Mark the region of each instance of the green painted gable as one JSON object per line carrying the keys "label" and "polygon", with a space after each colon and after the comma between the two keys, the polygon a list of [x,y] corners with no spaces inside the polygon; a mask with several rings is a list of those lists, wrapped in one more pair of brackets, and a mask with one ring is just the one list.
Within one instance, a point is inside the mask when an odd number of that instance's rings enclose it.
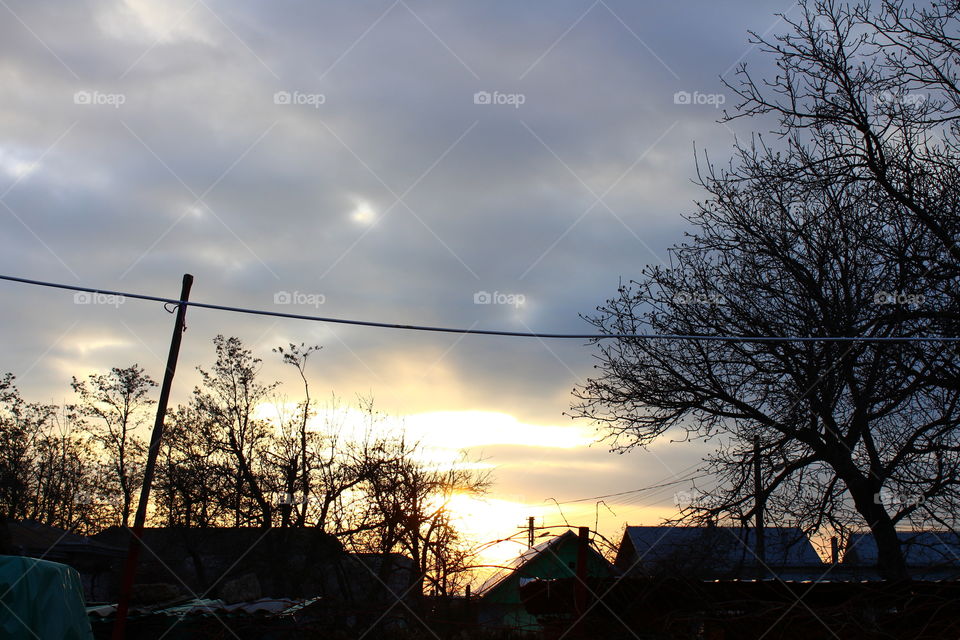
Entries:
{"label": "green painted gable", "polygon": [[[522,579],[550,579],[575,577],[579,540],[575,533],[569,530],[562,535],[527,550],[507,566],[500,570],[484,583],[479,592],[481,598],[479,620],[486,628],[536,632],[541,630],[536,617],[527,612],[520,599],[519,587]],[[613,574],[613,566],[591,546],[587,549],[587,576],[592,577],[606,577]]]}
{"label": "green painted gable", "polygon": [[[560,536],[529,550],[517,559],[515,569],[502,571],[502,575],[496,576],[482,588],[482,598],[492,603],[507,604],[520,604],[519,585],[522,578],[536,578],[547,579],[568,578],[576,575],[576,564],[578,552],[578,537],[570,530]],[[587,575],[591,577],[606,577],[612,575],[612,565],[591,546],[587,552]]]}

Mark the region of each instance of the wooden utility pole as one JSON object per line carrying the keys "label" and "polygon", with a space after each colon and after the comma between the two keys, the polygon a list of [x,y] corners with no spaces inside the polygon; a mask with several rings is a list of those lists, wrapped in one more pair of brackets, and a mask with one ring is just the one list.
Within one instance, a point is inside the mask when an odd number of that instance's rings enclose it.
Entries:
{"label": "wooden utility pole", "polygon": [[589,533],[589,527],[579,527],[576,566],[575,599],[575,611],[578,616],[582,615],[586,612],[588,595],[587,584],[588,572],[587,561],[588,563]]}
{"label": "wooden utility pole", "polygon": [[530,515],[527,519],[527,525],[518,527],[518,529],[527,531],[528,545],[528,549],[532,548],[535,543],[535,517]]}
{"label": "wooden utility pole", "polygon": [[764,577],[766,564],[765,560],[764,511],[762,492],[761,463],[761,448],[759,435],[755,435],[753,441],[753,473],[754,481],[756,532],[756,552],[758,567],[758,577]]}
{"label": "wooden utility pole", "polygon": [[193,283],[193,275],[184,274],[175,323],[157,407],[156,416],[149,447],[139,501],[129,543],[112,635],[113,640],[124,640],[126,620],[140,552],[151,486],[164,428],[165,416],[177,363],[183,333],[185,329],[185,316],[191,288]]}

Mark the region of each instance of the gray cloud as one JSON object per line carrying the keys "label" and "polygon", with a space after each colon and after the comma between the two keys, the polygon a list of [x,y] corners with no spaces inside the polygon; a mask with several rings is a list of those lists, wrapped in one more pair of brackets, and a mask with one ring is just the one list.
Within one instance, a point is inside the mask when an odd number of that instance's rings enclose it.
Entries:
{"label": "gray cloud", "polygon": [[[718,77],[743,57],[762,66],[746,44],[746,27],[764,31],[775,21],[770,11],[745,2],[649,6],[624,2],[437,4],[423,2],[355,4],[90,2],[11,2],[0,27],[0,171],[0,230],[3,273],[175,296],[182,272],[196,275],[194,297],[206,301],[270,309],[279,290],[325,296],[322,306],[296,305],[297,312],[413,323],[580,332],[588,328],[580,318],[615,291],[618,278],[636,276],[644,265],[657,263],[686,227],[680,215],[693,206],[693,142],[725,158],[733,137],[711,105],[674,104],[675,91],[724,92]],[[175,394],[183,399],[196,379],[193,368],[212,359],[209,338],[218,333],[242,336],[267,359],[270,347],[287,340],[324,343],[316,378],[342,395],[371,391],[390,412],[471,409],[503,410],[530,422],[560,423],[573,385],[590,374],[590,350],[580,344],[412,334],[251,318],[193,310]],[[159,376],[172,318],[157,305],[130,301],[119,308],[73,305],[72,295],[1,283],[5,363],[33,398],[63,398],[70,374],[138,361]],[[595,451],[566,454],[596,480],[572,482],[564,493],[614,491],[628,473],[623,460]],[[547,467],[533,480],[504,469],[503,485],[563,488],[571,474]],[[473,304],[476,291],[524,295],[524,307]],[[523,105],[474,104],[475,92],[523,95]],[[323,104],[275,104],[274,94],[323,95]],[[354,219],[364,202],[376,224]],[[84,92],[96,104],[75,104],[76,92]],[[265,373],[283,375],[271,358]]]}

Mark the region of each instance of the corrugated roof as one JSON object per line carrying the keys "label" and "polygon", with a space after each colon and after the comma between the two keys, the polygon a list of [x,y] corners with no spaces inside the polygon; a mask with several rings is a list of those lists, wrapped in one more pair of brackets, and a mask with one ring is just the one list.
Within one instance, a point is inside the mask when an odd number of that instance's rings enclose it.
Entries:
{"label": "corrugated roof", "polygon": [[[910,532],[902,531],[897,533],[908,567],[943,567],[960,568],[960,535],[945,531],[932,531]],[[871,533],[856,533],[851,535],[843,560],[844,564],[863,566],[875,566],[878,561],[878,548]]]}
{"label": "corrugated roof", "polygon": [[[632,526],[626,529],[616,564],[622,570],[636,570],[653,573],[666,570],[677,569],[710,574],[737,574],[740,570],[758,567],[756,529],[751,527]],[[764,527],[765,565],[773,569],[791,568],[811,570],[815,573],[826,567],[802,531],[795,527]]]}
{"label": "corrugated roof", "polygon": [[[178,617],[212,615],[221,613],[230,614],[265,614],[282,615],[305,607],[321,599],[315,597],[307,599],[273,598],[262,598],[245,602],[226,604],[222,600],[197,598],[181,603],[167,606],[135,607],[130,612],[132,617],[147,615],[165,615]],[[112,617],[116,614],[117,604],[92,606],[86,609],[87,613],[102,618]]]}

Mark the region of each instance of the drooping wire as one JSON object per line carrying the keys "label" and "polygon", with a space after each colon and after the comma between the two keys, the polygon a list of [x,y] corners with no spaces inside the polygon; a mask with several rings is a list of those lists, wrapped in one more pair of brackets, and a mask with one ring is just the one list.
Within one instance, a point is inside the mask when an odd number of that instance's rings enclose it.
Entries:
{"label": "drooping wire", "polygon": [[960,342],[960,337],[936,336],[749,336],[694,334],[611,334],[551,333],[415,325],[299,314],[189,301],[181,301],[174,298],[51,282],[5,275],[0,275],[0,280],[87,293],[158,302],[168,305],[184,304],[191,307],[236,313],[366,327],[407,330],[412,331],[545,339],[570,339],[591,340],[614,339],[663,340],[690,340],[763,343],[768,342],[866,342],[951,343]]}

